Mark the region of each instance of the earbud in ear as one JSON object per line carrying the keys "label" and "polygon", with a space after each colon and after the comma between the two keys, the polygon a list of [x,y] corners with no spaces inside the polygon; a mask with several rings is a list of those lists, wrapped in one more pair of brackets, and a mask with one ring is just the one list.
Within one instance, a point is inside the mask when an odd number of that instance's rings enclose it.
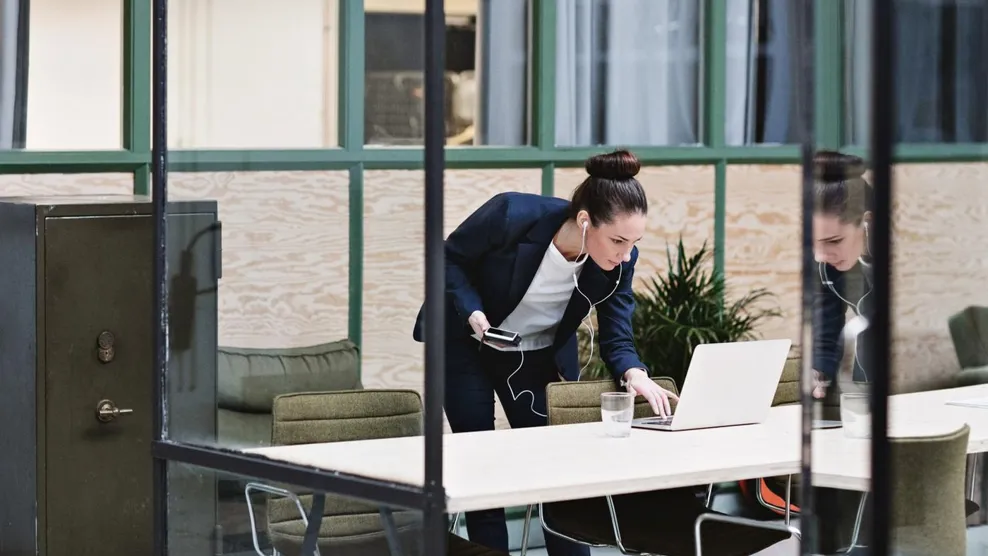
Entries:
{"label": "earbud in ear", "polygon": [[588,221],[584,220],[582,223],[582,227],[584,231],[585,230],[587,229],[589,224]]}

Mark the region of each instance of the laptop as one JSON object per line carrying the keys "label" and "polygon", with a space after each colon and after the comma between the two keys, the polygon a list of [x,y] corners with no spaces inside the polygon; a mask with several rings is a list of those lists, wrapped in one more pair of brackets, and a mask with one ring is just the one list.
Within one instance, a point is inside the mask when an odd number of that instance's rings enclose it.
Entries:
{"label": "laptop", "polygon": [[667,417],[658,416],[634,419],[631,425],[636,428],[666,431],[679,431],[763,423],[768,416],[791,346],[791,339],[775,339],[705,344],[698,345],[694,350],[674,415]]}

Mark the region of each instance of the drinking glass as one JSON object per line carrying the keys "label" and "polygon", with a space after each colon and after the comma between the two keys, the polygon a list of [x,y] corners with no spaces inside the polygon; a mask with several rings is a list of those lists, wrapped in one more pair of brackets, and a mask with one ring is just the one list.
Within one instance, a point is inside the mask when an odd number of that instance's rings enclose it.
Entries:
{"label": "drinking glass", "polygon": [[601,394],[601,415],[606,435],[612,437],[628,437],[631,433],[631,423],[634,411],[634,401],[635,395],[627,392],[607,392]]}
{"label": "drinking glass", "polygon": [[842,393],[840,410],[842,425],[845,436],[852,438],[869,438],[871,435],[871,420],[869,400],[869,395],[866,393]]}

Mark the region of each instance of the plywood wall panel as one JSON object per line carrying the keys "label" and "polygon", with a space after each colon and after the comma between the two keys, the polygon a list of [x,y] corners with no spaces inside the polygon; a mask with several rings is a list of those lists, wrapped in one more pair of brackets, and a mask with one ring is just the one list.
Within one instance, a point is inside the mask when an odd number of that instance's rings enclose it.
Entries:
{"label": "plywood wall panel", "polygon": [[[338,172],[232,172],[171,174],[171,196],[217,199],[224,226],[224,276],[220,291],[220,340],[223,345],[251,347],[291,347],[331,341],[347,336],[348,300],[348,173]],[[896,168],[894,323],[894,379],[897,390],[909,389],[956,372],[958,365],[947,327],[947,318],[969,305],[988,305],[984,286],[988,264],[988,164],[910,164]],[[412,324],[424,294],[423,253],[423,174],[419,171],[370,171],[365,174],[364,371],[367,386],[422,388],[422,346],[411,339]],[[797,166],[729,166],[727,184],[725,267],[733,296],[755,287],[769,287],[776,295],[785,316],[762,326],[763,336],[799,338],[800,176]],[[665,248],[682,234],[689,250],[714,237],[714,173],[709,166],[646,167],[638,176],[648,191],[650,203],[648,234],[642,241],[637,279],[665,269]],[[445,233],[493,194],[508,190],[540,192],[541,170],[448,170]],[[131,174],[0,175],[0,195],[128,194],[132,187]],[[567,198],[586,175],[581,168],[555,171],[556,195]],[[506,425],[499,410],[499,426]]]}
{"label": "plywood wall panel", "polygon": [[[424,297],[424,174],[420,171],[368,171],[365,175],[365,258],[364,279],[363,362],[364,384],[369,387],[411,388],[421,390],[424,384],[423,365],[424,345],[412,339],[413,324]],[[541,189],[541,170],[451,170],[446,172],[444,233],[449,233],[467,216],[496,193],[507,191],[538,193]],[[498,407],[498,426],[505,426],[503,414]]]}
{"label": "plywood wall panel", "polygon": [[[714,172],[711,166],[665,166],[643,168],[637,177],[645,189],[649,202],[648,222],[646,235],[639,243],[639,260],[636,266],[636,281],[640,286],[641,280],[667,268],[667,243],[674,255],[676,245],[681,234],[687,251],[697,250],[706,239],[712,251],[713,246],[714,214]],[[555,195],[570,199],[573,191],[588,176],[583,169],[560,169],[555,171]]]}
{"label": "plywood wall panel", "polygon": [[83,194],[102,195],[125,195],[133,192],[133,175],[129,173],[96,173],[94,174],[6,174],[0,175],[0,197],[19,196],[79,195]]}
{"label": "plywood wall panel", "polygon": [[988,213],[988,164],[913,164],[897,166],[895,174],[894,261],[894,375],[898,386],[908,388],[957,373],[959,366],[946,319],[970,305],[988,305]]}
{"label": "plywood wall panel", "polygon": [[215,172],[170,174],[169,192],[170,198],[196,198],[217,200],[222,223],[223,245],[223,276],[219,290],[219,341],[222,346],[269,348],[305,346],[347,338],[348,326],[349,227],[348,208],[349,174],[345,171],[319,172],[285,172]]}
{"label": "plywood wall panel", "polygon": [[801,289],[800,262],[801,253],[800,214],[801,204],[800,170],[798,166],[729,166],[726,173],[725,252],[725,273],[728,284],[730,299],[736,299],[757,288],[768,288],[774,296],[765,306],[772,305],[781,310],[784,316],[766,321],[758,329],[763,338],[790,338],[798,345]]}

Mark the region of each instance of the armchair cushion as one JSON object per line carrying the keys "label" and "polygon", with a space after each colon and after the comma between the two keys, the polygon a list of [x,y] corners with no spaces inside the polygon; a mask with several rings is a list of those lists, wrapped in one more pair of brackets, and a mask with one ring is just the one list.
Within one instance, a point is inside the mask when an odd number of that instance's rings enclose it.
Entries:
{"label": "armchair cushion", "polygon": [[960,371],[955,378],[953,386],[957,387],[972,386],[984,384],[988,383],[988,366],[976,367],[966,368]]}
{"label": "armchair cushion", "polygon": [[950,317],[948,323],[951,336],[960,367],[963,369],[988,366],[988,307],[969,306],[962,311]]}
{"label": "armchair cushion", "polygon": [[422,430],[422,406],[421,397],[416,391],[395,389],[375,389],[371,390],[343,390],[331,392],[309,392],[280,395],[274,400],[272,442],[276,445],[287,445],[401,437],[419,435]]}
{"label": "armchair cushion", "polygon": [[361,389],[359,373],[359,351],[355,344],[347,339],[314,346],[280,349],[264,349],[220,347],[218,357],[218,408],[249,413],[271,413],[274,398],[280,395],[294,392],[348,390]]}
{"label": "armchair cushion", "polygon": [[802,359],[799,357],[791,357],[786,360],[783,371],[772,405],[776,406],[795,403],[799,403],[800,399],[800,383],[801,363]]}

